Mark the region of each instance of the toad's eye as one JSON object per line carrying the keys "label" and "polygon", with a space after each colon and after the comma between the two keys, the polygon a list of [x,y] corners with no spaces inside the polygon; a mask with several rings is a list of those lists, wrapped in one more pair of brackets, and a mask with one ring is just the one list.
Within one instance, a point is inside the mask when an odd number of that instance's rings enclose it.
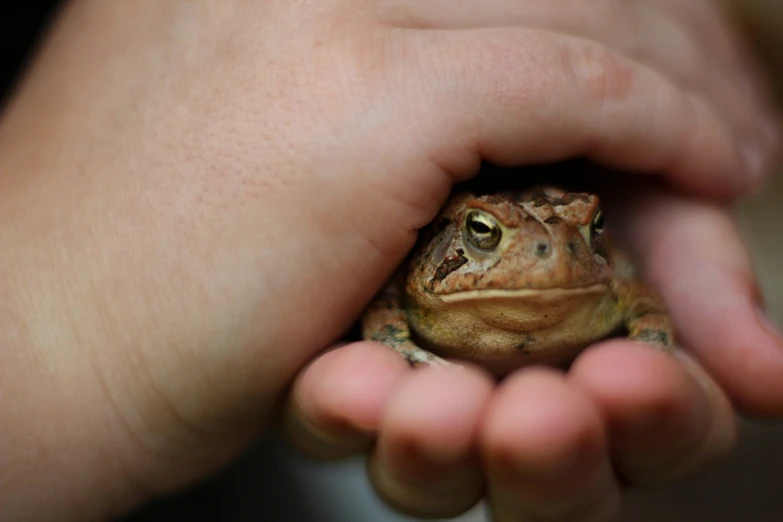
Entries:
{"label": "toad's eye", "polygon": [[491,250],[497,247],[500,241],[502,234],[501,228],[497,222],[490,216],[483,212],[477,211],[472,211],[467,214],[465,222],[465,232],[467,241],[472,245],[481,250]]}
{"label": "toad's eye", "polygon": [[592,220],[591,225],[592,232],[591,236],[599,235],[603,231],[604,225],[604,221],[602,211],[597,211]]}
{"label": "toad's eye", "polygon": [[598,210],[593,216],[592,220],[590,221],[589,225],[583,225],[578,228],[583,237],[585,242],[588,246],[592,245],[593,241],[601,235],[603,231],[604,223],[602,211]]}

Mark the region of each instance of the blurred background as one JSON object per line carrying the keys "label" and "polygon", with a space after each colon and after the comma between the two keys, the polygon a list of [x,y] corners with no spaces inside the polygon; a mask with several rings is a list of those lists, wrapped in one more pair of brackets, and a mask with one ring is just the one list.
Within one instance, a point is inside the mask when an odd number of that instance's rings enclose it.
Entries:
{"label": "blurred background", "polygon": [[[415,520],[392,513],[375,498],[364,476],[364,465],[361,459],[328,464],[311,462],[291,452],[271,436],[261,441],[233,466],[219,476],[176,496],[159,501],[130,516],[125,522],[158,522],[172,520],[223,522],[267,521],[272,522],[366,522],[398,522]],[[783,423],[756,423],[743,421],[739,448],[727,460],[692,479],[661,489],[630,492],[621,520],[627,522],[781,522],[783,518]],[[742,202],[737,209],[737,217],[752,253],[772,321],[783,326],[783,204],[783,170],[771,181],[766,189]],[[775,79],[779,94],[783,95],[783,0],[728,0]],[[5,54],[20,66],[57,1],[32,1],[8,7],[0,18],[0,42]],[[16,71],[13,67],[2,71],[0,78],[0,99],[7,92]],[[479,522],[487,520],[480,506],[457,520],[463,522]],[[19,38],[19,30],[28,32],[28,39]]]}

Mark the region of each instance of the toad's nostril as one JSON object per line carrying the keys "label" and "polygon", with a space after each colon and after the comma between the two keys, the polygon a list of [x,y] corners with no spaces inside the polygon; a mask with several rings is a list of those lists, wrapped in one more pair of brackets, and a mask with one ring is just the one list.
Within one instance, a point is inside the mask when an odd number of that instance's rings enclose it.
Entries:
{"label": "toad's nostril", "polygon": [[577,243],[574,241],[568,241],[567,246],[568,250],[573,254],[576,254],[577,248]]}
{"label": "toad's nostril", "polygon": [[540,257],[547,256],[550,252],[551,248],[548,242],[539,241],[535,245],[535,254]]}

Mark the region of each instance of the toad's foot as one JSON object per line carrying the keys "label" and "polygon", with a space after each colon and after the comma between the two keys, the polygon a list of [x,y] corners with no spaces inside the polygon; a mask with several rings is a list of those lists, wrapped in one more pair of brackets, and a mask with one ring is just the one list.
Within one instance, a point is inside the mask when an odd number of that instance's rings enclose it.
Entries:
{"label": "toad's foot", "polygon": [[403,298],[397,287],[389,284],[376,298],[365,312],[362,323],[362,333],[364,338],[386,345],[402,355],[413,366],[425,364],[447,367],[454,367],[455,365],[416,345],[411,338],[411,332],[403,305]]}

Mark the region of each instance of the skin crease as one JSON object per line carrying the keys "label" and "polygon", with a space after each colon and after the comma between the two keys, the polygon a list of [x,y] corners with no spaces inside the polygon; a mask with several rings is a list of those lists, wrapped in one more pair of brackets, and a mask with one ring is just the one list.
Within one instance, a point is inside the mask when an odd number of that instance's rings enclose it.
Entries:
{"label": "skin crease", "polygon": [[[761,88],[739,73],[745,66],[732,32],[676,1],[627,3],[582,25],[573,4],[555,10],[508,0],[463,4],[445,19],[410,2],[251,2],[75,0],[67,4],[0,122],[0,399],[2,450],[0,520],[99,521],[203,477],[226,463],[265,427],[292,382],[293,425],[345,454],[381,440],[371,477],[394,477],[394,492],[383,492],[400,510],[454,513],[486,486],[499,520],[550,516],[547,500],[568,490],[579,502],[557,516],[586,521],[615,500],[617,478],[608,469],[627,469],[631,484],[665,480],[708,462],[732,445],[733,425],[729,399],[755,413],[778,414],[783,410],[783,340],[757,320],[752,271],[724,208],[703,198],[729,199],[757,186],[777,146],[776,130]],[[570,375],[540,369],[517,373],[496,390],[478,368],[457,376],[412,372],[366,343],[344,347],[312,359],[342,335],[413,244],[417,230],[435,215],[453,183],[474,175],[481,159],[505,165],[561,160],[577,155],[632,171],[656,171],[689,195],[676,196],[667,189],[634,196],[622,219],[639,225],[628,241],[641,254],[648,273],[672,306],[687,348],[701,363],[693,364],[624,343],[604,343],[586,352]],[[649,386],[630,403],[630,383],[603,379],[610,367],[640,371]],[[650,418],[643,447],[606,443],[629,426]],[[675,463],[638,462],[634,456],[655,449],[688,456]],[[531,469],[531,448],[513,441],[538,440],[540,480],[516,471]],[[391,458],[403,445],[426,450],[401,470]],[[440,398],[470,392],[471,409],[443,409]],[[699,227],[659,227],[661,212],[672,220],[697,217]],[[344,393],[357,374],[377,387],[364,394]],[[675,33],[692,53],[672,53],[659,43]],[[610,28],[647,27],[646,41]],[[516,426],[514,408],[521,407],[534,422]],[[732,335],[719,335],[709,326],[730,320]],[[412,410],[398,405],[411,391],[421,399]],[[445,416],[417,428],[417,420],[439,412]],[[427,483],[412,481],[412,471],[427,469]],[[461,478],[453,488],[439,488],[447,475]],[[689,2],[714,15],[708,1]],[[685,297],[679,284],[693,280]],[[555,428],[563,438],[545,438]]]}

